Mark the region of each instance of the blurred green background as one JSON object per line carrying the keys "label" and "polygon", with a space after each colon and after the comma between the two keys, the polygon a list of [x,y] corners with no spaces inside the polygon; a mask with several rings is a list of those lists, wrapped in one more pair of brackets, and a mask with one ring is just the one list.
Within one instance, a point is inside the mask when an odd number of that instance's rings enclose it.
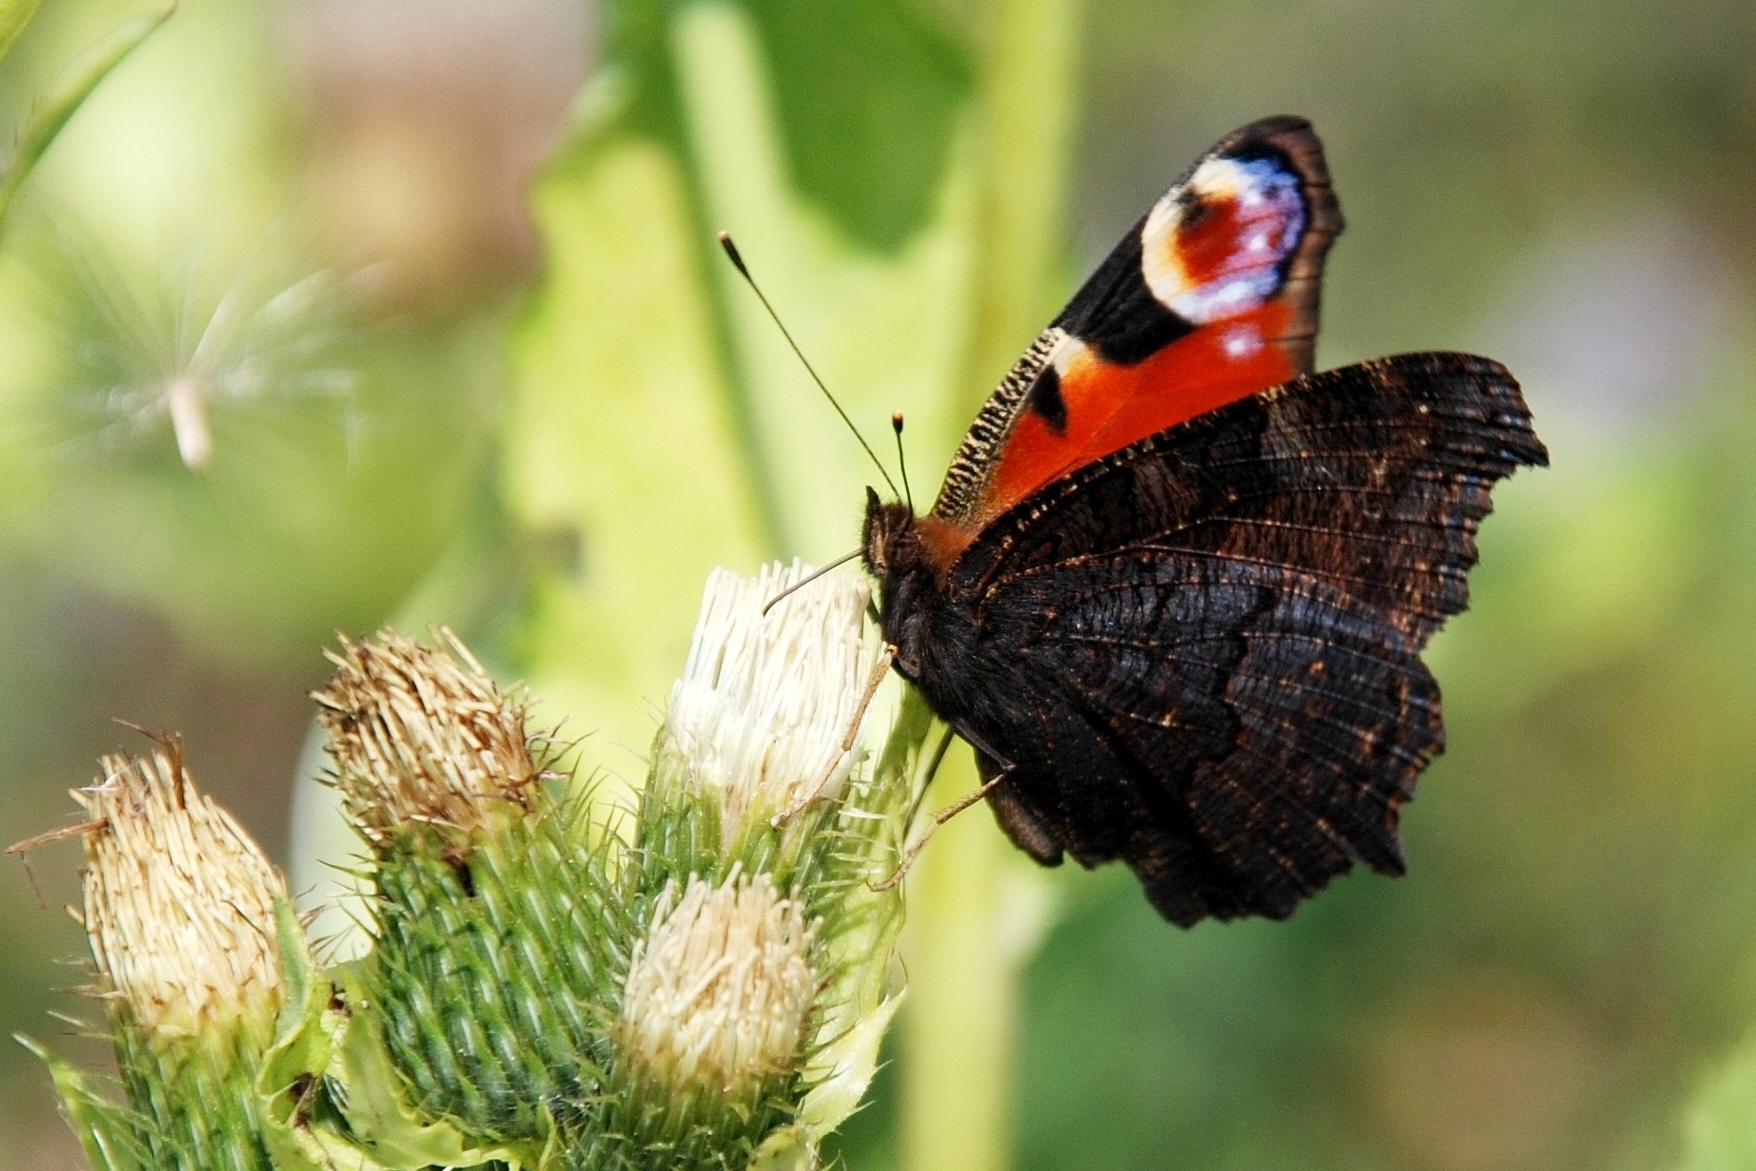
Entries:
{"label": "blurred green background", "polygon": [[[1017,1168],[1430,1169],[1756,1167],[1756,907],[1756,9],[1747,3],[1164,3],[1145,0],[601,0],[190,0],[96,92],[31,178],[0,245],[0,839],[60,825],[99,752],[134,743],[110,717],[184,731],[194,774],[310,882],[310,826],[294,832],[292,784],[329,633],[444,620],[587,731],[587,764],[634,776],[711,564],[836,555],[854,543],[868,468],[713,254],[711,230],[729,226],[802,343],[872,437],[904,406],[918,495],[926,495],[981,392],[1139,212],[1209,142],[1252,117],[1304,113],[1323,135],[1349,225],[1329,262],[1321,365],[1414,348],[1469,348],[1503,359],[1522,378],[1554,465],[1501,487],[1466,613],[1432,647],[1452,743],[1405,817],[1410,877],[1345,879],[1287,923],[1167,928],[1123,872],[1037,874],[1002,856],[994,928],[1020,969],[1009,1140]],[[63,845],[0,882],[0,1029],[56,1038],[77,982],[76,851]],[[73,52],[140,8],[109,0],[50,0],[0,72],[0,106],[16,121]],[[14,1167],[77,1167],[40,1067],[0,1050],[0,1147]],[[902,1168],[906,1043],[842,1144],[853,1171]],[[168,412],[178,384],[204,405],[212,457],[187,467]]]}

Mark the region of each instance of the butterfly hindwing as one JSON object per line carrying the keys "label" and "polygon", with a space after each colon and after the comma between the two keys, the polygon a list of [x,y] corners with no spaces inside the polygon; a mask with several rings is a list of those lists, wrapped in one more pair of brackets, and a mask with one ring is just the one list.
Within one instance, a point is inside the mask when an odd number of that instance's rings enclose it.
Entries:
{"label": "butterfly hindwing", "polygon": [[1175,424],[1306,372],[1312,367],[1323,259],[1342,223],[1319,142],[1305,120],[1281,116],[1251,124],[1216,144],[1139,221],[989,397],[949,470],[933,516],[966,537],[1047,482]]}
{"label": "butterfly hindwing", "polygon": [[1091,866],[1120,856],[1138,872],[1153,903],[1175,923],[1250,913],[1282,918],[1358,857],[1384,873],[1402,872],[1396,810],[1413,792],[1414,778],[1442,744],[1436,687],[1407,640],[1385,629],[1379,617],[1314,578],[1261,565],[1198,561],[1177,564],[1118,560],[1072,564],[1029,578],[1012,601],[1034,604],[1050,593],[1058,600],[1041,627],[1015,645],[1028,734],[1006,740],[1017,756],[1005,786],[1077,860]]}
{"label": "butterfly hindwing", "polygon": [[1488,488],[1519,465],[1547,462],[1515,383],[1497,363],[1461,355],[1429,354],[1387,359],[1300,379],[1158,434],[1065,477],[991,524],[952,569],[948,600],[973,612],[988,672],[1011,681],[1018,702],[973,710],[980,738],[1013,749],[1006,798],[1021,805],[1025,820],[1087,865],[1121,856],[1137,870],[1159,910],[1177,922],[1250,913],[1281,917],[1357,858],[1382,871],[1401,872],[1396,810],[1443,741],[1436,688],[1417,653],[1444,618],[1465,606],[1464,574],[1476,559],[1474,533],[1490,507]]}

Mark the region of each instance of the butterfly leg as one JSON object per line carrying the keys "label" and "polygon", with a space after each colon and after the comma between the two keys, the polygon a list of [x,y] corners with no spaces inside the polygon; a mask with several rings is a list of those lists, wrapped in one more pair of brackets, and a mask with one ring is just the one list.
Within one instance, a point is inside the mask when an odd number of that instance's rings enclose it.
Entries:
{"label": "butterfly leg", "polygon": [[955,735],[955,729],[947,725],[918,783],[903,823],[905,827],[912,827],[918,817],[922,805]]}
{"label": "butterfly leg", "polygon": [[[945,736],[935,753],[921,796],[933,778],[948,746],[952,731],[969,742],[975,750],[984,782],[977,790],[936,815],[926,831],[913,847],[909,849],[895,873],[883,882],[872,887],[876,891],[889,890],[903,879],[926,844],[941,826],[995,790],[1012,770],[1013,766],[987,747],[983,740],[960,723],[954,723],[948,728]],[[907,823],[912,825],[920,797],[911,812]]]}
{"label": "butterfly leg", "polygon": [[998,785],[1006,779],[1008,769],[990,779],[976,790],[936,814],[924,834],[907,852],[895,872],[881,883],[872,884],[871,889],[880,892],[891,889],[902,881],[923,849],[941,826],[988,795]]}
{"label": "butterfly leg", "polygon": [[855,747],[867,712],[894,660],[896,648],[887,644],[881,653],[869,678],[842,740],[839,753],[830,761],[817,781],[789,808],[771,819],[771,826],[778,827],[816,800],[833,775],[839,762]]}

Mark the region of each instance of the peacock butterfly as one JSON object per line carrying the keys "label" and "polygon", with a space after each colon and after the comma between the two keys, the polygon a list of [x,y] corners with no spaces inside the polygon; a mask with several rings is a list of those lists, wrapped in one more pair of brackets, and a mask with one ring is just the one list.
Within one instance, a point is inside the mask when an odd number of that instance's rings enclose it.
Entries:
{"label": "peacock butterfly", "polygon": [[929,514],[867,494],[863,562],[880,587],[880,626],[898,670],[975,750],[990,806],[1008,837],[1041,864],[1127,862],[1158,912],[1178,925],[1250,915],[1283,918],[1358,859],[1388,875],[1405,871],[1397,813],[1444,742],[1438,688],[1418,653],[1446,618],[1467,606],[1466,577],[1494,481],[1547,459],[1514,378],[1491,359],[1423,352],[1313,373],[1323,257],[1343,223],[1318,139],[1305,119],[1278,116],[1247,125],[1212,147],[1155,203],[1014,366],[977,414]]}

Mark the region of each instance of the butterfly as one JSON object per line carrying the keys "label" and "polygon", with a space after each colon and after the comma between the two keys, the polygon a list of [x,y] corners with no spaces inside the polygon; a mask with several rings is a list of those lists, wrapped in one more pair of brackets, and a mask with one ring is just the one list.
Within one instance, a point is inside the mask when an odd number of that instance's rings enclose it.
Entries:
{"label": "butterfly", "polygon": [[879,587],[879,625],[899,671],[975,751],[988,802],[1007,837],[1041,864],[1126,862],[1161,915],[1177,925],[1254,915],[1283,919],[1357,860],[1384,874],[1404,873],[1398,811],[1444,743],[1438,688],[1419,652],[1447,617],[1464,609],[1477,532],[1498,479],[1548,459],[1514,378],[1489,358],[1422,352],[1313,372],[1324,254],[1344,226],[1318,138],[1307,120],[1281,116],[1252,123],[1216,143],[1145,214],[991,393],[957,451],[934,507],[924,516],[868,490],[862,560]]}

